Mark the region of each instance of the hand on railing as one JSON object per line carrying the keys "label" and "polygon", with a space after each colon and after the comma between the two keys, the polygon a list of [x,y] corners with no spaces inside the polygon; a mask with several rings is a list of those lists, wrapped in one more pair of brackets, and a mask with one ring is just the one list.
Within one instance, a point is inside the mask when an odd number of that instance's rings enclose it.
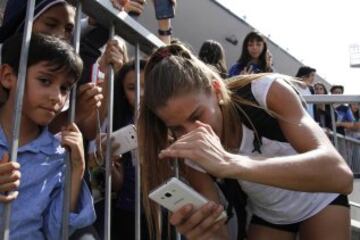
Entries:
{"label": "hand on railing", "polygon": [[101,102],[103,98],[102,88],[95,83],[85,83],[87,84],[80,85],[77,92],[76,111],[76,121],[77,123],[81,123],[82,121],[87,119],[90,115],[95,114],[95,110],[100,107],[102,102]]}
{"label": "hand on railing", "polygon": [[137,1],[132,0],[134,1],[129,1],[124,4],[123,6],[123,10],[131,15],[136,16],[137,16],[141,15],[144,9],[144,4],[147,2],[143,0],[135,0]]}
{"label": "hand on railing", "polygon": [[10,202],[17,198],[18,194],[18,191],[14,191],[18,188],[20,184],[21,173],[20,172],[20,164],[16,162],[9,162],[9,157],[8,152],[4,153],[1,160],[0,161],[0,203],[5,203]]}
{"label": "hand on railing", "polygon": [[113,66],[115,73],[119,71],[123,65],[124,63],[128,61],[127,56],[127,50],[124,42],[120,42],[120,41],[116,39],[111,39],[113,40],[109,40],[106,46],[106,48],[100,59],[99,64],[99,69],[104,73],[106,73],[106,67],[111,64]]}
{"label": "hand on railing", "polygon": [[72,212],[76,210],[78,203],[79,196],[85,169],[85,160],[83,142],[83,138],[81,133],[79,129],[75,123],[71,123],[62,129],[61,134],[61,144],[68,149],[70,153],[71,165],[71,181],[70,179],[71,184],[70,205],[70,211]]}
{"label": "hand on railing", "polygon": [[123,11],[123,6],[128,2],[130,1],[128,0],[111,0],[112,3],[114,8],[116,8],[121,11],[122,9]]}

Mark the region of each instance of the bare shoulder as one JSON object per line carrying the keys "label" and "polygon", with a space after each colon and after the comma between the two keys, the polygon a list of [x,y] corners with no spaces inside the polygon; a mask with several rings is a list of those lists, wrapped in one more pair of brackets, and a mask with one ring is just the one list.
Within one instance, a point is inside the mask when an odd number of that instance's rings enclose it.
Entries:
{"label": "bare shoulder", "polygon": [[292,120],[298,119],[304,116],[304,110],[300,98],[291,85],[283,79],[279,78],[274,80],[268,92],[267,99],[267,105],[270,110],[281,116],[285,117],[289,120],[294,119]]}

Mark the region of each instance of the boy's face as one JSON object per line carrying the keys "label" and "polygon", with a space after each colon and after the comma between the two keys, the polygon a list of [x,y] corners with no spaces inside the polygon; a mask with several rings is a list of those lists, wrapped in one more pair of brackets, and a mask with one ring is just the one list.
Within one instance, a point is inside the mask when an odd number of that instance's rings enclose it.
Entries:
{"label": "boy's face", "polygon": [[64,4],[60,3],[50,8],[43,13],[34,21],[33,28],[33,32],[41,33],[55,36],[66,41],[70,41],[73,31],[75,19],[75,9],[68,4]]}
{"label": "boy's face", "polygon": [[[45,62],[41,62],[28,68],[28,72],[24,96],[22,113],[24,118],[37,125],[44,126],[48,125],[62,109],[69,95],[72,86],[74,82],[66,73],[59,71],[55,71]],[[10,90],[10,97],[15,95],[15,87]]]}

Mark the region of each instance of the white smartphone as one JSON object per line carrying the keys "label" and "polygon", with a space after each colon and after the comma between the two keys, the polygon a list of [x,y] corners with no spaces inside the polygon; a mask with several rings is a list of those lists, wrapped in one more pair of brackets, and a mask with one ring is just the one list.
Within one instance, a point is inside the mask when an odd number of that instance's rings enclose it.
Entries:
{"label": "white smartphone", "polygon": [[[167,182],[154,190],[149,194],[149,198],[151,199],[172,212],[174,212],[178,210],[187,204],[192,204],[195,210],[200,208],[204,205],[209,201],[204,197],[189,186],[178,179],[173,177]],[[222,220],[228,216],[224,210],[219,217],[215,220],[217,221]]]}
{"label": "white smartphone", "polygon": [[135,149],[138,147],[136,131],[135,125],[131,124],[119,129],[111,134],[111,138],[112,136],[117,144],[118,143],[120,146],[114,153],[114,154],[119,155]]}

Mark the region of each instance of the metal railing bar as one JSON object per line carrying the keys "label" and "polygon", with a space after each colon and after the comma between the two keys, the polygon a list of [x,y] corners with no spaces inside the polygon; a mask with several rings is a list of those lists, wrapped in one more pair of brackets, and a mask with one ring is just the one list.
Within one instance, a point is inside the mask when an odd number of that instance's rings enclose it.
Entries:
{"label": "metal railing bar", "polygon": [[[136,150],[132,152],[132,157],[136,159],[135,168],[135,238],[136,240],[140,240],[141,238],[141,165],[138,156],[139,156],[138,152],[138,148]],[[140,100],[141,87],[140,80],[140,48],[139,43],[136,43],[134,47],[135,47],[135,62],[136,84],[136,94],[134,110],[134,118],[135,124],[137,121],[139,116]]]}
{"label": "metal railing bar", "polygon": [[[108,128],[106,142],[106,155],[105,166],[106,170],[105,191],[105,205],[104,236],[104,240],[111,240],[111,191],[112,185],[111,187],[112,181],[111,170],[112,166],[111,145],[111,134],[113,130],[113,112],[114,78],[114,70],[112,65],[109,65],[107,70],[108,76],[107,82],[108,86],[108,95],[107,122]],[[111,25],[109,31],[109,39],[113,39],[115,35],[114,25]]]}
{"label": "metal railing bar", "polygon": [[360,95],[327,95],[316,94],[312,95],[308,95],[302,96],[308,103],[325,103],[329,104],[334,103],[360,103]]}
{"label": "metal railing bar", "polygon": [[153,49],[164,45],[164,43],[155,35],[144,27],[125,12],[117,10],[112,6],[111,1],[105,0],[87,0],[83,2],[83,9],[84,13],[94,18],[96,21],[98,23],[105,28],[109,29],[110,25],[114,25],[115,29],[115,33],[120,36],[129,43],[133,45],[139,44],[141,51],[147,54],[152,53]]}
{"label": "metal railing bar", "polygon": [[[65,172],[64,195],[63,210],[62,221],[61,236],[63,240],[69,239],[69,222],[70,212],[71,190],[71,171],[72,173],[71,164],[71,156],[69,151],[66,151],[65,162]],[[76,53],[79,54],[80,50],[80,44],[81,24],[80,19],[81,21],[81,14],[82,4],[80,0],[76,1],[76,13],[75,26],[73,38],[73,46]],[[76,93],[77,85],[75,84],[71,91],[70,98],[70,107],[68,111],[68,122],[71,123],[75,121],[76,101]]]}
{"label": "metal railing bar", "polygon": [[[17,162],[17,154],[19,141],[20,127],[22,111],[23,98],[26,78],[29,49],[31,38],[32,29],[34,12],[35,5],[35,1],[29,0],[27,2],[25,23],[23,39],[18,73],[16,90],[15,109],[13,116],[12,136],[10,148],[10,161]],[[11,207],[11,203],[6,203],[4,206],[4,211],[3,215],[4,223],[2,231],[2,240],[8,240],[10,235],[10,227]]]}

